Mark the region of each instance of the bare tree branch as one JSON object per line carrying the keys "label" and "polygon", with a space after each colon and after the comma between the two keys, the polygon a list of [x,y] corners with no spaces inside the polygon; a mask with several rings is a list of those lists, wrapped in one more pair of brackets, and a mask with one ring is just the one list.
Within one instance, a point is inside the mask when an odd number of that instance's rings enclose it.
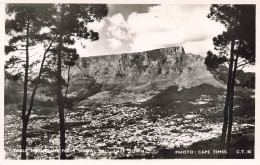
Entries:
{"label": "bare tree branch", "polygon": [[36,55],[37,54],[39,53],[37,52],[32,55],[28,57],[30,57],[30,58]]}
{"label": "bare tree branch", "polygon": [[28,111],[26,115],[26,118],[28,122],[29,120],[33,106],[34,98],[37,89],[39,84],[40,84],[40,80],[42,75],[44,63],[46,58],[46,55],[49,51],[52,45],[52,44],[55,40],[57,36],[57,34],[52,40],[49,45],[48,47],[45,51],[43,55],[43,59],[42,60],[40,69],[39,74],[37,79],[39,80],[37,81],[36,82],[36,83],[33,90],[31,97],[31,99]]}
{"label": "bare tree branch", "polygon": [[239,74],[243,69],[246,65],[244,65],[235,76],[237,77]]}
{"label": "bare tree branch", "polygon": [[[249,62],[245,62],[245,63],[239,65],[235,68],[240,68],[238,67],[244,66],[247,64],[249,64]],[[243,67],[243,68],[244,68],[245,67]]]}

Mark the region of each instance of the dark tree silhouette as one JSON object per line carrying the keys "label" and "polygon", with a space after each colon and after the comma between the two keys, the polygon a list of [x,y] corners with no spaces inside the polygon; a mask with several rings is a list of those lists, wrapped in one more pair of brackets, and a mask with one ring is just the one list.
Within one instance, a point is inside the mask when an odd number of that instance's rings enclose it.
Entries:
{"label": "dark tree silhouette", "polygon": [[[70,45],[74,45],[76,39],[80,40],[82,38],[87,40],[94,41],[99,39],[98,33],[92,30],[88,29],[87,24],[94,21],[99,21],[108,14],[108,10],[107,5],[99,4],[57,4],[53,6],[55,7],[55,12],[53,13],[53,17],[51,29],[51,32],[57,34],[57,40],[55,41],[58,45],[55,51],[53,51],[57,58],[56,69],[56,93],[59,112],[60,126],[60,159],[66,159],[65,148],[66,150],[65,137],[65,130],[64,107],[64,102],[65,100],[62,94],[62,87],[63,83],[62,72],[62,59],[65,59],[64,63],[67,65],[72,66],[72,62],[77,55],[76,49],[70,48]],[[72,58],[69,60],[67,59]]]}
{"label": "dark tree silhouette", "polygon": [[[227,55],[230,49],[229,58],[229,70],[228,75],[227,90],[223,115],[224,120],[223,123],[220,149],[226,149],[228,153],[225,157],[229,158],[230,150],[231,137],[233,118],[233,103],[235,80],[236,76],[238,75],[237,70],[238,68],[243,67],[248,64],[254,64],[255,60],[255,5],[211,5],[210,10],[208,17],[209,18],[221,23],[226,27],[226,31],[216,37],[213,38],[213,42],[215,46],[215,49],[219,51],[220,55]],[[230,48],[227,47],[230,45]],[[239,69],[242,70],[243,68]]]}
{"label": "dark tree silhouette", "polygon": [[214,69],[218,68],[219,66],[220,65],[228,61],[229,60],[225,57],[227,56],[220,56],[220,57],[214,54],[210,51],[209,52],[208,50],[207,55],[205,59],[205,63],[207,67],[207,68]]}
{"label": "dark tree silhouette", "polygon": [[[40,6],[33,4],[6,4],[6,14],[10,15],[14,15],[14,18],[6,19],[6,35],[12,36],[7,46],[5,46],[5,53],[8,54],[12,52],[25,52],[25,60],[14,55],[6,63],[6,69],[10,69],[13,71],[17,69],[19,72],[12,76],[14,80],[16,80],[23,75],[24,75],[23,95],[22,112],[22,133],[21,148],[22,150],[21,155],[21,159],[26,159],[26,140],[27,128],[31,112],[33,105],[33,101],[38,85],[35,86],[33,93],[31,96],[30,105],[27,111],[28,84],[29,82],[29,70],[40,61],[37,61],[30,64],[30,55],[30,48],[45,40],[49,40],[45,33],[39,33],[44,26],[48,26],[49,8],[50,5],[45,4]],[[22,68],[24,69],[24,74],[21,70],[17,64],[22,64]],[[44,57],[48,51],[48,47],[45,51]],[[14,72],[12,73],[8,75],[12,75]],[[41,71],[39,77],[39,79],[41,75]]]}
{"label": "dark tree silhouette", "polygon": [[68,69],[67,75],[66,88],[64,96],[65,108],[70,109],[72,109],[73,105],[73,99],[67,97],[68,92],[70,83],[70,73],[71,67],[75,66],[76,64],[77,59],[78,61],[79,56],[76,51],[76,49],[72,49],[65,52],[67,52],[65,55],[64,61],[64,65],[67,66],[67,71]]}

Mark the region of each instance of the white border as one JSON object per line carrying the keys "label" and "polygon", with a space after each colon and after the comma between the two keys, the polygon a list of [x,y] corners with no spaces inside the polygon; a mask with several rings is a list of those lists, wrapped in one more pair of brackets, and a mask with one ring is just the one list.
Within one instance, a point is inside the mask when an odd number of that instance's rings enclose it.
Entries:
{"label": "white border", "polygon": [[[260,77],[258,77],[260,70],[258,61],[260,60],[259,53],[259,31],[260,9],[258,0],[195,0],[197,1],[191,0],[62,0],[46,0],[42,1],[38,0],[27,0],[29,1],[21,0],[0,0],[0,50],[2,58],[0,58],[0,114],[0,156],[0,165],[10,165],[17,164],[21,165],[40,164],[53,164],[60,165],[58,164],[70,165],[71,163],[84,164],[107,164],[120,165],[124,164],[128,165],[133,164],[147,164],[151,165],[164,164],[172,164],[176,165],[183,164],[201,165],[204,164],[217,165],[221,164],[236,165],[260,165],[260,132],[259,128],[260,122],[260,111],[259,113],[260,105],[258,101],[260,101],[259,91]],[[233,160],[211,159],[182,159],[160,160],[156,159],[150,160],[28,160],[24,161],[20,160],[4,160],[4,62],[3,58],[4,54],[4,27],[5,17],[5,3],[95,3],[118,4],[222,4],[256,4],[256,92],[255,94],[256,98],[255,119],[256,117],[255,134],[255,159],[237,159]]]}

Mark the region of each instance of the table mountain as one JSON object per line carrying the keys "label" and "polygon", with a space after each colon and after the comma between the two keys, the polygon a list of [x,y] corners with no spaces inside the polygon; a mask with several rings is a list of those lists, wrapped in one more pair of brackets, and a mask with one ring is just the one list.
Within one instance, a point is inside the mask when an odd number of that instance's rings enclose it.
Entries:
{"label": "table mountain", "polygon": [[183,47],[179,46],[180,47],[174,47],[164,48],[141,52],[133,53],[100,56],[86,57],[81,58],[78,62],[78,66],[73,68],[71,72],[73,76],[72,80],[73,88],[77,88],[76,85],[80,86],[88,84],[99,84],[101,89],[106,90],[126,89],[127,90],[150,90],[155,89],[162,90],[169,86],[177,85],[180,91],[183,88],[188,88],[205,83],[210,84],[214,86],[221,87],[224,85],[215,79],[212,73],[207,70],[204,62],[204,58],[198,55],[186,54]]}

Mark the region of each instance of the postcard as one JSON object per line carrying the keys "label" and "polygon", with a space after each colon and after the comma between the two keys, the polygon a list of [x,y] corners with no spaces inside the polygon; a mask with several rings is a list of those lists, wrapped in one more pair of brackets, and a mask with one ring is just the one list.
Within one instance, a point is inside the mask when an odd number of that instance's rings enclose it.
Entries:
{"label": "postcard", "polygon": [[1,154],[3,164],[15,163],[11,160],[35,160],[39,162],[47,160],[53,163],[57,161],[75,160],[87,163],[91,160],[110,160],[116,163],[118,159],[129,163],[145,159],[153,163],[165,160],[169,163],[185,161],[189,164],[204,160],[208,163],[213,162],[234,160],[240,163],[245,161],[257,164],[257,112],[257,64],[256,59],[257,49],[257,23],[258,7],[256,1],[237,3],[235,1],[198,3],[183,3],[176,1],[134,1],[128,2],[112,1],[67,1],[37,2],[7,1],[1,2],[4,16],[1,20],[3,41],[2,69],[3,111],[1,127],[3,135]]}

